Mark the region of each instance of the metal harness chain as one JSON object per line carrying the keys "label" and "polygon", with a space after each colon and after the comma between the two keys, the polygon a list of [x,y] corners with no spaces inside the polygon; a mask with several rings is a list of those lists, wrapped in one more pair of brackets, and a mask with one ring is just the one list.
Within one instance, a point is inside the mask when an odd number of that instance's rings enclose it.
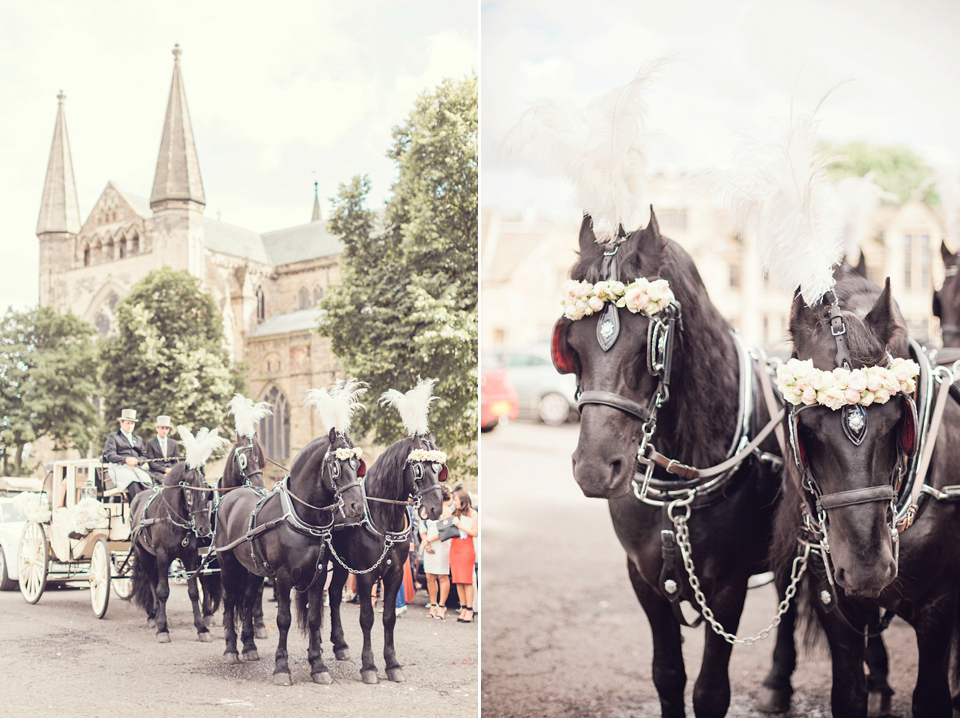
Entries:
{"label": "metal harness chain", "polygon": [[385,540],[383,552],[375,564],[367,569],[361,570],[352,567],[346,564],[337,553],[330,537],[326,540],[333,556],[343,568],[355,574],[366,574],[371,572],[378,568],[385,558],[387,554],[394,544],[401,543],[408,540],[409,533],[409,529],[399,538],[385,534]]}
{"label": "metal harness chain", "polygon": [[[689,582],[702,615],[717,635],[732,644],[750,645],[767,637],[780,623],[789,606],[807,566],[810,550],[809,544],[804,545],[803,551],[794,559],[791,570],[791,580],[774,616],[769,625],[762,630],[755,636],[741,638],[726,631],[720,623],[716,620],[712,611],[707,604],[695,572],[687,522],[690,516],[690,503],[695,496],[692,492],[687,499],[675,500],[668,506],[668,514],[676,529],[676,538]],[[685,511],[683,515],[675,515],[673,510],[681,506]]]}

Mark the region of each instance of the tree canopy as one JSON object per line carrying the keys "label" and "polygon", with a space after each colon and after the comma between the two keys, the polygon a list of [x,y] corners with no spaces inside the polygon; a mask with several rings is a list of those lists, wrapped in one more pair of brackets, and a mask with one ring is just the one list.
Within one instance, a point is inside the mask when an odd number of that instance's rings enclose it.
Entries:
{"label": "tree canopy", "polygon": [[[92,401],[96,393],[96,369],[93,327],[72,314],[61,315],[49,307],[38,307],[24,311],[8,310],[0,326],[0,438],[3,444],[4,472],[20,475],[27,467],[22,463],[23,448],[29,442],[49,437],[57,450],[75,448],[86,455],[90,442],[97,436],[98,414]],[[14,467],[8,467],[8,450],[14,450]]]}
{"label": "tree canopy", "polygon": [[939,200],[929,179],[934,172],[920,156],[906,148],[877,146],[864,142],[857,142],[844,145],[828,144],[823,146],[824,156],[837,157],[841,159],[827,167],[828,176],[835,181],[849,177],[862,177],[871,171],[875,173],[874,182],[884,190],[897,196],[901,203],[906,202],[917,189],[922,191],[921,198],[931,204],[939,204]]}
{"label": "tree canopy", "polygon": [[[469,444],[477,435],[477,266],[478,246],[477,77],[457,81],[447,79],[433,91],[420,94],[408,118],[393,131],[393,144],[387,155],[397,163],[398,177],[379,223],[377,215],[365,206],[371,185],[366,177],[356,177],[341,186],[333,208],[329,230],[343,238],[345,249],[341,261],[342,282],[324,297],[320,333],[331,338],[333,350],[347,374],[370,383],[370,397],[375,400],[385,389],[409,390],[419,377],[438,379],[429,422],[443,448]],[[391,443],[404,434],[396,411],[374,408],[368,400],[368,410],[354,420],[360,431],[375,430],[378,442]]]}
{"label": "tree canopy", "polygon": [[210,428],[223,425],[226,415],[226,404],[235,391],[243,391],[245,381],[239,367],[232,363],[225,348],[221,319],[212,297],[201,289],[199,280],[185,271],[165,268],[152,272],[136,283],[116,305],[117,331],[101,340],[99,355],[104,425],[101,438],[117,427],[116,420],[122,407],[136,409],[144,430],[137,434],[151,434],[153,419],[160,414],[170,415],[174,425],[183,424],[195,432],[201,425]]}

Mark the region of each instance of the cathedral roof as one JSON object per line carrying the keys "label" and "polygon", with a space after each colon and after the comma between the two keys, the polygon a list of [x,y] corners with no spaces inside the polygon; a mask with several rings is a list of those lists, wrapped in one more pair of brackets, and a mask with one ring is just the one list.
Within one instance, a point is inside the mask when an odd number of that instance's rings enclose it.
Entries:
{"label": "cathedral roof", "polygon": [[258,337],[312,330],[316,329],[322,314],[322,310],[311,308],[271,316],[265,320],[252,331],[251,336]]}
{"label": "cathedral roof", "polygon": [[206,248],[215,252],[244,258],[268,265],[275,264],[265,249],[263,239],[259,233],[205,217],[203,217],[203,243]]}
{"label": "cathedral roof", "polygon": [[339,237],[329,234],[326,229],[326,222],[318,221],[307,224],[263,233],[263,244],[274,265],[283,265],[318,258],[338,255],[343,252],[343,245]]}
{"label": "cathedral roof", "polygon": [[179,63],[181,51],[179,45],[175,45],[173,52],[175,59],[174,70],[150,203],[151,207],[157,207],[168,200],[191,201],[204,205],[205,200],[196,148]]}
{"label": "cathedral roof", "polygon": [[63,103],[66,96],[62,91],[58,94],[59,106],[45,180],[36,234],[60,232],[78,233],[81,226],[80,215]]}

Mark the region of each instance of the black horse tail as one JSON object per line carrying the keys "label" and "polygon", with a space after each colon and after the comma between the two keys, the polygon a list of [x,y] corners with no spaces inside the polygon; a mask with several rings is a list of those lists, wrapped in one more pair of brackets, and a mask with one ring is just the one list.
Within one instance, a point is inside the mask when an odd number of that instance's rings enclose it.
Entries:
{"label": "black horse tail", "polygon": [[300,592],[295,590],[297,606],[297,616],[298,626],[303,634],[306,635],[309,628],[308,616],[310,607],[309,602],[309,591]]}
{"label": "black horse tail", "polygon": [[133,597],[136,604],[152,615],[155,608],[154,588],[157,577],[157,558],[135,543],[133,549],[133,570],[132,579]]}
{"label": "black horse tail", "polygon": [[211,614],[216,613],[220,606],[222,595],[222,588],[219,571],[208,574],[200,573],[199,578],[205,598],[205,603],[209,602],[208,606]]}

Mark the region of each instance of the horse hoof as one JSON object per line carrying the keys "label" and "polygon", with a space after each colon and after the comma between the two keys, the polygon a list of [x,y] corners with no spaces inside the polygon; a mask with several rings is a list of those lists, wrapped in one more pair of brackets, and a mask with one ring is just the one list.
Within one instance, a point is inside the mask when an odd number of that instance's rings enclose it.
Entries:
{"label": "horse hoof", "polygon": [[157,643],[170,643],[171,640],[168,632],[161,632],[157,634]]}
{"label": "horse hoof", "polygon": [[402,669],[398,667],[398,668],[387,669],[387,676],[389,680],[399,683],[404,681]]}
{"label": "horse hoof", "polygon": [[150,628],[156,628],[157,626],[156,620],[154,618],[150,617],[147,621],[147,626]]}
{"label": "horse hoof", "polygon": [[336,660],[341,661],[350,661],[350,654],[348,649],[344,648],[342,649],[334,649],[335,656]]}
{"label": "horse hoof", "polygon": [[325,672],[313,673],[312,678],[315,683],[325,685],[329,685],[333,683],[333,680],[329,672],[323,671]]}
{"label": "horse hoof", "polygon": [[238,654],[233,652],[223,654],[223,663],[231,665],[237,664],[241,663]]}
{"label": "horse hoof", "polygon": [[871,718],[882,718],[891,714],[891,697],[887,694],[879,692],[868,692],[868,710],[867,715]]}
{"label": "horse hoof", "polygon": [[254,637],[257,639],[263,639],[267,638],[267,632],[265,627],[260,626],[255,628],[254,633]]}
{"label": "horse hoof", "polygon": [[257,650],[252,650],[248,651],[245,651],[242,655],[243,660],[248,662],[259,661],[259,656]]}
{"label": "horse hoof", "polygon": [[198,640],[201,642],[208,642],[212,641],[210,632],[202,632],[198,634]]}
{"label": "horse hoof", "polygon": [[378,683],[378,678],[376,670],[365,670],[361,671],[361,675],[363,683],[372,685]]}
{"label": "horse hoof", "polygon": [[292,685],[291,673],[274,673],[273,676],[273,684],[280,686],[288,686]]}
{"label": "horse hoof", "polygon": [[760,695],[757,700],[756,707],[760,712],[767,713],[784,713],[789,711],[792,693],[792,690],[786,689],[775,689],[764,686],[761,689]]}

